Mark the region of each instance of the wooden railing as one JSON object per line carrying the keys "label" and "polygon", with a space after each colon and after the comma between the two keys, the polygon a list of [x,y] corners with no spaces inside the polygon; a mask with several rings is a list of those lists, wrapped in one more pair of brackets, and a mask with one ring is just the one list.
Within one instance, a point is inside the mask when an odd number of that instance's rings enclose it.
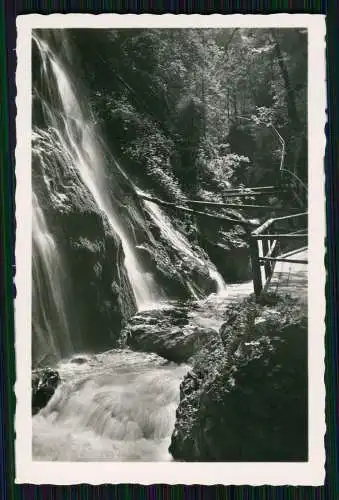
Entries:
{"label": "wooden railing", "polygon": [[[251,232],[254,224],[239,214],[237,218],[227,216],[219,214],[213,214],[185,206],[159,199],[141,192],[137,192],[138,196],[143,199],[157,204],[192,214],[218,220],[222,223],[242,225],[246,230],[248,235],[252,274],[255,295],[258,297],[269,282],[273,274],[276,262],[282,261],[286,262],[307,264],[306,260],[295,259],[291,258],[295,251],[295,247],[291,252],[291,242],[294,247],[296,243],[307,240],[307,212],[291,214],[283,217],[271,218]],[[210,202],[199,200],[184,200],[187,205],[195,207],[230,208],[262,208],[268,209],[273,207],[258,205],[240,205],[228,203]],[[234,191],[239,197],[239,191],[233,190],[228,190],[231,192],[226,195],[233,195]],[[275,187],[267,187],[268,191]],[[285,222],[288,225],[286,230]]]}
{"label": "wooden railing", "polygon": [[[273,274],[276,262],[281,261],[285,262],[307,264],[307,260],[295,259],[291,258],[296,249],[284,252],[284,242],[292,242],[307,241],[307,212],[282,217],[269,219],[250,234],[249,243],[254,291],[255,295],[258,297],[269,282]],[[285,222],[290,224],[292,222],[300,227],[287,233],[283,232],[276,233],[277,225],[284,225]],[[304,218],[306,223],[302,224]]]}

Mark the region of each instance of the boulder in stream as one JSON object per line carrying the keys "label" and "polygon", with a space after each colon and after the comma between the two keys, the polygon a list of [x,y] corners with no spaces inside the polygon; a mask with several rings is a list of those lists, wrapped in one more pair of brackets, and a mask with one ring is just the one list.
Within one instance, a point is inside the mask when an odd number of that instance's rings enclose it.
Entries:
{"label": "boulder in stream", "polygon": [[122,338],[126,344],[133,349],[138,351],[155,353],[170,361],[178,363],[186,362],[205,344],[215,337],[217,333],[215,329],[191,323],[188,318],[189,306],[182,304],[162,309],[140,312],[133,317],[125,328],[122,333]]}
{"label": "boulder in stream", "polygon": [[61,380],[58,371],[50,368],[45,368],[43,369],[38,369],[33,371],[32,376],[32,414],[34,415],[40,411],[44,407],[45,407],[53,395]]}

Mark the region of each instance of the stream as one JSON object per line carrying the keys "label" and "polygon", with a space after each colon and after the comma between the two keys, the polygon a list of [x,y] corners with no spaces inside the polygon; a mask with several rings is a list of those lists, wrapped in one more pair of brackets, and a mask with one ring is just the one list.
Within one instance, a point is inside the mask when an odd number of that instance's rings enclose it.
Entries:
{"label": "stream", "polygon": [[[37,460],[79,461],[83,460],[98,461],[102,460],[113,461],[167,461],[172,458],[167,451],[175,421],[175,411],[179,401],[179,389],[180,383],[188,368],[184,365],[169,364],[162,358],[156,355],[140,353],[127,350],[115,350],[96,355],[76,357],[60,362],[57,367],[63,381],[46,408],[33,418],[33,456]],[[76,359],[81,359],[82,363],[77,365]]]}
{"label": "stream", "polygon": [[[155,354],[138,352],[127,349],[116,349],[98,354],[79,354],[60,361],[56,366],[62,381],[48,405],[33,418],[33,460],[57,461],[172,461],[168,448],[175,423],[176,409],[179,403],[180,393],[180,383],[190,367],[186,364],[174,364]],[[213,294],[205,299],[195,302],[195,306],[189,314],[190,324],[218,330],[222,322],[225,308],[231,302],[252,292],[252,282],[231,285],[220,295]]]}

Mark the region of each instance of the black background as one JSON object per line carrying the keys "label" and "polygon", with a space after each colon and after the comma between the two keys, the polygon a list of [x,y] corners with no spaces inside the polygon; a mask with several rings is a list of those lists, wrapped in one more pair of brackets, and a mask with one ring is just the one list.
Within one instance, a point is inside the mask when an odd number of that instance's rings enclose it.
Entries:
{"label": "black background", "polygon": [[[170,1],[165,2],[145,1],[66,1],[37,0],[31,1],[0,0],[2,21],[0,28],[1,76],[0,87],[1,91],[0,128],[1,137],[0,192],[0,260],[2,264],[0,268],[0,429],[0,500],[25,499],[104,499],[183,499],[268,500],[272,499],[287,500],[335,500],[339,499],[338,458],[338,307],[339,302],[338,220],[339,165],[338,160],[339,116],[339,12],[337,0],[319,1],[297,1],[285,0],[195,2],[191,1]],[[14,433],[13,422],[15,410],[15,397],[13,388],[15,381],[14,338],[13,317],[13,301],[15,290],[13,285],[15,232],[14,203],[15,184],[14,167],[15,133],[15,120],[16,16],[28,13],[90,13],[96,14],[103,13],[176,13],[226,14],[237,13],[265,14],[282,12],[299,13],[326,13],[327,35],[327,62],[328,122],[326,127],[327,141],[325,168],[326,172],[327,248],[327,276],[326,388],[327,392],[326,401],[326,481],[323,487],[283,487],[217,486],[115,485],[38,486],[14,484]]]}

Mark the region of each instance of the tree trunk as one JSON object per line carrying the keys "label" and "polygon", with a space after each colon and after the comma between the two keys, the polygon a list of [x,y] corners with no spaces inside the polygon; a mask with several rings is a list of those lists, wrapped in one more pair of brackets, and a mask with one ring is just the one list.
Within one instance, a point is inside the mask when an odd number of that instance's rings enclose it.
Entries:
{"label": "tree trunk", "polygon": [[299,148],[300,122],[298,115],[294,90],[291,84],[289,73],[283,55],[276,31],[272,29],[272,37],[274,44],[274,53],[279,66],[282,78],[284,82],[287,109],[289,122],[285,132],[286,146],[286,163],[288,169],[294,172],[296,168],[296,162],[298,155]]}
{"label": "tree trunk", "polygon": [[299,120],[297,111],[294,91],[291,85],[290,79],[287,67],[285,63],[278,38],[274,29],[273,32],[273,40],[275,44],[275,48],[274,50],[281,73],[282,77],[284,81],[286,96],[286,101],[288,112],[288,116],[291,123],[289,124],[294,128],[298,128]]}

